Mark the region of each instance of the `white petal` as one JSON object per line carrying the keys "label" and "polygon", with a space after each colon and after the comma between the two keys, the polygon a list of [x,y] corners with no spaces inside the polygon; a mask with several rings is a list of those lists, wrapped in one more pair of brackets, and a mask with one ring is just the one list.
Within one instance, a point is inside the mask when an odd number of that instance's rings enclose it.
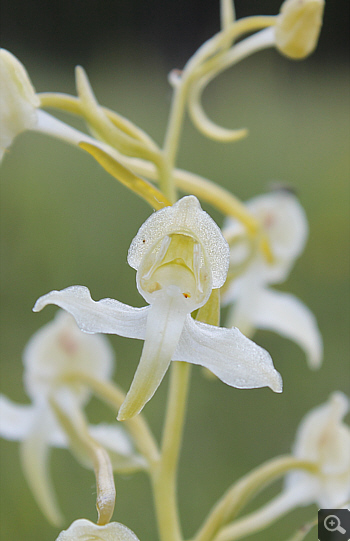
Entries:
{"label": "white petal", "polygon": [[184,308],[184,299],[181,292],[175,286],[173,297],[169,286],[167,294],[161,294],[151,307],[148,313],[146,337],[140,361],[128,394],[119,411],[118,420],[124,420],[137,414],[151,398],[160,384],[167,370],[179,340],[187,314]]}
{"label": "white petal", "polygon": [[129,473],[136,470],[145,469],[147,465],[143,457],[137,454],[126,431],[120,426],[116,424],[101,423],[97,425],[89,425],[89,432],[94,439],[99,443],[108,451],[114,472]]}
{"label": "white petal", "polygon": [[15,403],[10,400],[5,396],[1,394],[0,397],[0,436],[8,440],[19,441],[24,439],[28,436],[35,414],[35,407],[31,405],[23,405]]}
{"label": "white petal", "polygon": [[[0,397],[0,436],[11,441],[21,441],[27,438],[29,435],[37,413],[37,408],[34,404],[27,405],[19,404],[10,400],[5,396],[1,394]],[[50,429],[47,434],[49,444],[54,447],[65,448],[67,447],[67,440],[64,434],[57,424],[54,418],[52,416],[52,422],[50,422]]]}
{"label": "white petal", "polygon": [[113,299],[106,298],[96,302],[92,300],[88,288],[81,286],[72,286],[60,291],[53,291],[39,298],[35,304],[33,311],[39,311],[49,304],[54,304],[62,308],[72,314],[81,330],[90,333],[100,333],[115,334],[126,337],[140,339],[144,339],[146,332],[146,325],[147,315],[149,307],[139,308],[135,308]]}
{"label": "white petal", "polygon": [[[106,337],[101,335],[90,335],[82,332],[78,327],[73,317],[65,311],[58,311],[54,320],[45,325],[34,334],[25,348],[23,357],[25,369],[24,381],[28,395],[34,400],[39,396],[43,397],[50,393],[53,387],[57,385],[57,381],[61,381],[65,374],[74,371],[81,371],[95,377],[107,379],[111,377],[114,366],[114,353]],[[73,390],[82,403],[89,398],[89,392],[86,386],[76,383]]]}
{"label": "white petal", "polygon": [[289,473],[286,478],[286,488],[299,490],[304,504],[315,502],[322,508],[337,508],[350,498],[350,428],[342,421],[349,408],[349,400],[342,392],[334,392],[328,402],[311,410],[301,422],[297,432],[293,453],[296,457],[314,462],[320,470],[320,474],[314,474],[298,471]]}
{"label": "white petal", "polygon": [[304,418],[301,422],[297,432],[296,441],[292,452],[298,457],[314,461],[322,462],[325,473],[338,473],[350,466],[350,428],[343,423],[343,418],[346,414],[349,408],[349,399],[342,392],[335,392],[331,396],[328,402],[311,410]]}
{"label": "white petal", "polygon": [[271,243],[273,252],[277,259],[290,259],[294,260],[303,250],[305,245],[308,233],[308,226],[306,216],[303,208],[294,194],[286,190],[281,189],[254,198],[247,202],[248,208],[252,213],[261,223],[268,235]]}
{"label": "white petal", "polygon": [[[256,257],[253,264],[261,266],[260,271],[266,283],[278,283],[285,280],[295,260],[303,251],[308,235],[308,226],[306,216],[303,209],[295,195],[285,190],[280,189],[273,192],[255,197],[246,203],[248,210],[260,223],[268,239],[274,259],[272,264],[267,263],[262,257]],[[235,220],[229,219],[225,225],[224,234],[225,238],[238,239],[244,232],[242,225]],[[231,248],[231,261],[239,260],[242,249],[242,243],[234,243]]]}
{"label": "white petal", "polygon": [[244,336],[237,328],[230,329],[208,325],[194,320],[188,315],[179,344],[172,360],[184,361],[205,366],[227,384],[237,388],[255,388],[268,386],[276,392],[282,392],[282,382],[280,374],[275,370],[269,353]]}
{"label": "white petal", "polygon": [[128,254],[128,261],[129,265],[137,270],[144,256],[155,243],[167,235],[175,233],[188,235],[196,239],[203,247],[210,262],[213,282],[213,287],[218,288],[222,286],[225,281],[227,273],[229,261],[229,248],[227,243],[223,237],[221,231],[209,215],[201,209],[199,202],[195,196],[186,196],[181,199],[171,207],[167,207],[158,211],[149,217],[139,230],[136,236],[131,243]]}
{"label": "white petal", "polygon": [[79,519],[72,523],[68,530],[62,531],[59,535],[56,541],[86,541],[90,540],[99,541],[139,541],[136,535],[128,528],[122,524],[113,522],[102,526],[97,525],[85,519]]}
{"label": "white petal", "polygon": [[50,417],[46,414],[48,413],[46,405],[42,406],[41,411],[38,411],[35,419],[30,428],[30,432],[26,439],[22,441],[20,448],[20,453],[23,471],[37,503],[44,514],[51,523],[57,526],[63,522],[63,518],[57,504],[49,473],[49,467],[48,463],[49,455],[49,445],[48,436],[50,432]]}
{"label": "white petal", "polygon": [[314,475],[301,471],[293,471],[286,476],[285,490],[299,494],[299,505],[309,505],[313,503],[317,504],[319,508],[328,509],[334,509],[338,508],[350,499],[350,472],[337,477],[333,476]]}
{"label": "white petal", "polygon": [[245,274],[237,279],[232,281],[229,287],[223,296],[223,305],[231,304],[225,323],[225,327],[237,327],[246,337],[252,337],[255,331],[254,324],[254,316],[259,297],[263,289],[262,274],[259,274],[259,266],[252,264]]}
{"label": "white petal", "polygon": [[266,289],[262,289],[257,299],[257,301],[251,316],[253,325],[258,328],[272,330],[294,341],[305,351],[311,368],[318,368],[321,364],[323,352],[323,346],[322,339],[315,317],[312,313],[301,301],[291,294]]}

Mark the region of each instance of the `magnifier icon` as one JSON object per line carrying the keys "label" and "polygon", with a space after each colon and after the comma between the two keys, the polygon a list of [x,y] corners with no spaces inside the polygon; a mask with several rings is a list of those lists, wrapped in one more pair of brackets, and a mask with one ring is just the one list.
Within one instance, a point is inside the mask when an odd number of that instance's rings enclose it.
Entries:
{"label": "magnifier icon", "polygon": [[328,515],[324,520],[324,525],[327,530],[331,532],[339,531],[341,534],[345,534],[346,530],[342,527],[341,526],[340,519],[335,515]]}

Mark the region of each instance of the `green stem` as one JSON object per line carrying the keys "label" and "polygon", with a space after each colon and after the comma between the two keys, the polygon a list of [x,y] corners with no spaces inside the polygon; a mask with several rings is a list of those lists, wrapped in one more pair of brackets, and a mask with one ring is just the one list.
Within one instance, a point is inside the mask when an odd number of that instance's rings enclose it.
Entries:
{"label": "green stem", "polygon": [[288,541],[303,541],[307,534],[316,526],[317,526],[318,522],[317,518],[300,527],[289,539],[288,537]]}
{"label": "green stem", "polygon": [[[151,470],[155,467],[159,460],[159,453],[156,441],[153,436],[147,423],[142,415],[138,415],[133,418],[123,422],[131,435],[139,451],[146,459]],[[108,381],[102,380],[98,380],[88,374],[81,372],[72,372],[65,376],[65,380],[77,380],[84,383],[103,401],[113,408],[117,413],[125,398],[125,394],[114,384]]]}
{"label": "green stem", "polygon": [[154,497],[160,537],[161,541],[181,541],[182,537],[178,513],[177,496],[177,476],[176,476],[183,431],[189,382],[190,370],[190,364],[179,362],[173,362],[171,368],[171,378],[163,436],[162,442],[160,462],[153,478]]}
{"label": "green stem", "polygon": [[164,194],[173,202],[176,200],[176,189],[174,184],[173,173],[183,123],[187,96],[191,83],[197,79],[197,69],[209,58],[218,53],[220,54],[220,49],[231,40],[233,40],[245,33],[252,32],[275,24],[275,17],[249,17],[234,22],[203,44],[189,60],[184,68],[181,77],[175,87],[172,101],[170,114],[163,149],[163,162],[164,166],[159,170],[161,188]]}
{"label": "green stem", "polygon": [[198,533],[193,539],[193,541],[211,541],[225,524],[234,518],[241,508],[265,486],[292,469],[303,469],[308,471],[315,472],[316,468],[315,464],[307,461],[298,459],[289,455],[275,458],[254,469],[228,489],[221,499],[215,505]]}
{"label": "green stem", "polygon": [[253,533],[261,531],[271,525],[298,505],[298,502],[295,495],[291,495],[287,492],[283,492],[261,508],[241,518],[222,529],[218,535],[214,539],[214,541],[235,541],[245,537]]}
{"label": "green stem", "polygon": [[97,524],[102,525],[107,524],[111,518],[115,507],[116,493],[114,481],[113,470],[110,458],[106,449],[91,436],[88,429],[88,424],[84,414],[76,405],[73,401],[68,400],[69,408],[65,400],[63,407],[60,401],[51,396],[50,403],[66,435],[69,439],[72,450],[76,452],[77,457],[87,457],[89,462],[93,465],[96,481],[97,494],[96,505],[98,513],[98,519]]}
{"label": "green stem", "polygon": [[161,162],[157,166],[158,175],[160,188],[162,192],[165,196],[173,205],[177,200],[177,192],[173,177],[173,166],[171,166],[169,161],[164,151],[163,151],[161,155]]}

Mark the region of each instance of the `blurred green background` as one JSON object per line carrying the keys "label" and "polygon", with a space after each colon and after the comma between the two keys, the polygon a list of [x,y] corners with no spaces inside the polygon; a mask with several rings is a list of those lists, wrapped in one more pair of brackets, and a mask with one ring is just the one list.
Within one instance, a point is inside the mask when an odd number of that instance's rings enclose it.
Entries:
{"label": "blurred green background", "polygon": [[[269,351],[284,380],[284,393],[278,396],[267,389],[241,391],[204,378],[198,366],[193,372],[179,479],[179,498],[185,536],[192,535],[218,497],[235,480],[270,457],[289,452],[299,420],[311,408],[325,401],[333,390],[349,391],[349,217],[349,74],[346,62],[321,57],[293,64],[274,52],[263,52],[219,77],[205,92],[204,103],[210,117],[228,127],[249,127],[250,137],[238,143],[227,145],[207,141],[186,121],[178,165],[220,183],[244,200],[267,190],[271,181],[283,181],[295,187],[309,219],[310,233],[306,251],[297,262],[288,282],[280,287],[300,297],[316,314],[325,344],[324,366],[317,373],[308,370],[303,353],[296,345],[272,333],[258,332],[254,339]],[[150,212],[148,206],[110,177],[87,154],[36,133],[21,134],[4,160],[1,172],[1,391],[17,402],[28,403],[22,382],[21,352],[32,333],[52,318],[56,308],[50,306],[37,315],[30,311],[36,299],[46,292],[75,284],[88,285],[94,299],[111,297],[135,306],[145,305],[135,288],[135,273],[125,262],[130,241]],[[99,101],[128,117],[162,142],[172,93],[166,80],[170,62],[155,49],[138,43],[125,49],[100,48],[85,64]],[[0,528],[2,541],[47,541],[55,539],[59,531],[47,524],[34,502],[20,470],[17,444],[1,440],[1,485]],[[95,487],[92,473],[81,468],[65,450],[52,451],[52,475],[68,525],[78,517],[95,518]],[[117,503],[114,518],[132,528],[142,541],[157,540],[151,495],[147,479],[142,473],[129,477],[116,477]],[[71,61],[54,63],[25,51],[25,63],[37,91],[75,92]],[[116,381],[127,390],[139,358],[142,343],[114,336],[110,338],[117,355]],[[298,527],[315,516],[316,506],[294,511],[275,526],[253,537],[258,541],[285,540]],[[161,431],[168,382],[166,377],[153,399],[144,410],[158,438]],[[91,421],[113,420],[112,413],[93,400],[87,408]],[[279,491],[281,485],[277,483],[258,497],[255,506]],[[222,217],[207,205],[203,205],[221,225]],[[21,43],[15,53],[23,60]],[[306,540],[317,539],[314,529]]]}

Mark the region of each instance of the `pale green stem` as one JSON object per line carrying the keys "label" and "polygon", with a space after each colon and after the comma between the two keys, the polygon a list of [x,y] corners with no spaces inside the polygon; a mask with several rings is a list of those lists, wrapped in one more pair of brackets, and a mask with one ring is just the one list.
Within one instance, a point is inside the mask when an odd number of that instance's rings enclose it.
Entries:
{"label": "pale green stem", "polygon": [[170,392],[169,392],[163,436],[160,462],[153,478],[154,497],[160,537],[161,541],[181,541],[182,537],[178,513],[177,496],[177,468],[182,438],[185,415],[191,365],[187,363],[177,362],[173,362],[171,368]]}
{"label": "pale green stem", "polygon": [[173,203],[176,199],[176,192],[173,177],[173,171],[178,150],[180,137],[183,124],[185,111],[187,94],[191,83],[196,77],[196,70],[206,59],[210,57],[227,44],[228,39],[234,39],[244,33],[252,32],[270,25],[275,24],[275,17],[250,17],[234,22],[223,30],[204,43],[190,59],[187,63],[178,82],[175,87],[173,97],[169,119],[163,149],[163,157],[164,165],[160,169],[160,182],[162,191]]}
{"label": "pale green stem", "polygon": [[253,497],[265,486],[292,469],[303,469],[314,472],[316,468],[313,463],[294,458],[293,456],[282,456],[271,460],[249,473],[231,487],[217,503],[209,514],[205,522],[198,533],[193,539],[193,541],[211,541],[219,531],[221,527],[234,517],[249,500]]}
{"label": "pale green stem", "polygon": [[78,95],[80,100],[81,112],[89,127],[93,134],[97,134],[97,137],[111,146],[118,149],[124,154],[132,156],[137,156],[158,163],[160,158],[158,149],[149,148],[144,142],[136,139],[125,133],[125,131],[116,126],[107,116],[98,103],[87,76],[83,69],[79,65],[76,69],[76,83]]}
{"label": "pale green stem", "polygon": [[112,157],[117,160],[120,154],[114,149],[107,144],[97,140],[90,136],[76,129],[57,119],[57,118],[42,110],[38,110],[38,121],[35,127],[30,130],[39,132],[61,140],[78,148],[81,142],[85,142],[95,146],[107,153]]}
{"label": "pale green stem", "polygon": [[223,528],[218,535],[212,541],[234,541],[245,537],[253,533],[261,531],[271,525],[298,505],[298,501],[295,495],[291,496],[287,491],[279,495],[261,508]]}
{"label": "pale green stem", "polygon": [[[138,415],[131,419],[124,421],[125,425],[132,437],[139,451],[146,459],[151,470],[155,467],[159,460],[159,451],[155,440],[146,421],[142,415]],[[65,381],[77,380],[84,383],[103,401],[113,408],[117,413],[125,398],[125,394],[113,383],[103,380],[99,380],[83,372],[71,372],[65,376]]]}
{"label": "pale green stem", "polygon": [[228,29],[228,28],[236,19],[236,15],[235,11],[234,0],[221,0],[220,5],[220,13],[221,29],[224,30]]}
{"label": "pale green stem", "polygon": [[[54,93],[46,92],[37,94],[40,99],[41,107],[53,108],[75,115],[83,117],[84,113],[80,99],[77,97],[62,93]],[[142,130],[136,126],[126,118],[111,110],[105,107],[101,106],[100,107],[103,112],[115,126],[122,130],[126,134],[138,141],[143,142],[149,147],[156,151],[159,150],[155,142]]]}
{"label": "pale green stem", "polygon": [[318,524],[318,520],[317,519],[309,522],[305,524],[301,527],[289,538],[288,537],[288,541],[303,541],[307,534]]}
{"label": "pale green stem", "polygon": [[203,110],[201,103],[202,94],[204,90],[208,85],[219,73],[236,64],[252,54],[275,45],[275,40],[273,28],[269,27],[248,37],[229,49],[208,60],[196,70],[196,80],[191,87],[189,92],[188,101],[189,114],[197,128],[209,137],[225,142],[237,140],[247,135],[248,130],[244,129],[236,130],[229,130],[219,127],[210,121]]}
{"label": "pale green stem", "polygon": [[75,407],[74,401],[70,403],[67,412],[62,406],[53,396],[50,401],[52,407],[65,433],[68,437],[70,441],[70,445],[77,451],[77,455],[87,456],[93,465],[96,481],[97,494],[96,505],[98,513],[98,519],[97,524],[102,525],[107,524],[111,518],[115,507],[116,493],[114,481],[113,470],[109,455],[105,448],[101,445],[90,435],[87,422],[82,411]]}
{"label": "pale green stem", "polygon": [[207,76],[206,84],[221,72],[229,68],[253,54],[275,45],[275,40],[270,21],[266,21],[266,28],[262,27],[262,30],[243,40],[227,51],[223,52],[220,56],[210,59],[198,68],[196,72],[196,78],[200,79],[205,76]]}

